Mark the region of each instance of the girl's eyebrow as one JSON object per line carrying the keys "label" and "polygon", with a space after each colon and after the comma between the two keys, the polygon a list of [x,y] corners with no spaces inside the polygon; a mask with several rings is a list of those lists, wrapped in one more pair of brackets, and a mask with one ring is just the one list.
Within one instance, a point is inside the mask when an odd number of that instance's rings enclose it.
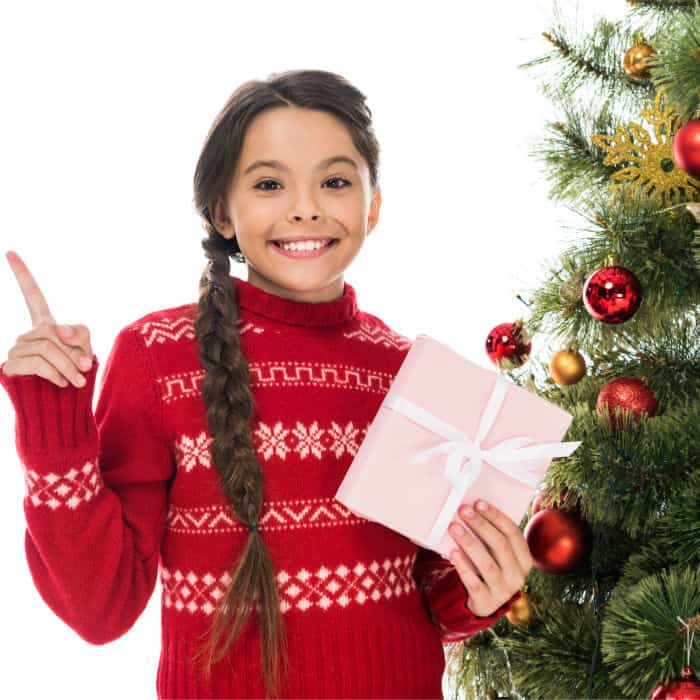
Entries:
{"label": "girl's eyebrow", "polygon": [[[245,169],[243,176],[247,175],[251,171],[260,167],[266,167],[275,168],[289,173],[289,168],[280,161],[276,160],[257,160]],[[317,166],[315,170],[322,170],[337,162],[344,162],[349,164],[359,171],[359,167],[355,160],[345,155],[336,155],[322,160]]]}

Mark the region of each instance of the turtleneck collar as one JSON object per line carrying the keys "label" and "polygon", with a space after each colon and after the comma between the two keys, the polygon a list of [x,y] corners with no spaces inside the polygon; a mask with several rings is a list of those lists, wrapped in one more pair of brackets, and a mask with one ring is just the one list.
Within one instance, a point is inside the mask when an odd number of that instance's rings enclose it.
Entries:
{"label": "turtleneck collar", "polygon": [[282,322],[296,325],[321,326],[339,324],[351,320],[356,314],[358,310],[355,288],[345,281],[342,296],[334,300],[323,302],[305,302],[288,299],[268,292],[247,281],[235,276],[230,276],[236,288],[239,306],[257,314]]}

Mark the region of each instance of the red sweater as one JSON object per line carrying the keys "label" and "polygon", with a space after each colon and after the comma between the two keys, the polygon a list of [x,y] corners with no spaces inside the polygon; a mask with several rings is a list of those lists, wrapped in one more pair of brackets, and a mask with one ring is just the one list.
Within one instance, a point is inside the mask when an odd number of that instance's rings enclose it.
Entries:
{"label": "red sweater", "polygon": [[[199,393],[204,374],[194,333],[195,303],[151,312],[120,330],[107,360],[94,412],[92,403],[98,360],[96,355],[84,388],[59,387],[39,376],[0,376],[16,411],[15,441],[25,476],[26,557],[34,584],[48,607],[89,644],[105,644],[127,633],[145,608],[158,579],[162,586],[162,643],[156,681],[158,698],[264,697],[257,620],[253,614],[230,656],[215,666],[210,688],[190,661],[197,640],[207,629],[232,565],[249,535],[245,526],[234,518],[210,458],[205,406]],[[355,289],[345,281],[343,296],[330,302],[312,303],[283,299],[232,275],[239,297],[239,331],[255,402],[253,434],[264,477],[263,507],[259,525],[276,569],[289,646],[289,674],[282,698],[441,698],[445,660],[443,643],[460,641],[495,623],[519,593],[489,617],[477,618],[466,605],[467,592],[450,562],[382,525],[353,514],[333,497],[412,342],[357,306]]]}

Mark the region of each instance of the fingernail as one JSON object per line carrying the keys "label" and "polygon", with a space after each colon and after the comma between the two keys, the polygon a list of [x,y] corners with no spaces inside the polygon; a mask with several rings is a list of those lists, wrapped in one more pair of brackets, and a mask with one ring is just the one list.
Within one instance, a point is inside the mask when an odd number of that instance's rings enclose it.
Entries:
{"label": "fingernail", "polygon": [[482,501],[479,501],[476,505],[477,508],[481,511],[486,511],[488,508],[488,504]]}
{"label": "fingernail", "polygon": [[450,529],[451,534],[458,536],[460,536],[464,533],[464,529],[460,526],[456,524],[452,524],[451,528]]}
{"label": "fingernail", "polygon": [[65,325],[59,325],[58,328],[59,330],[63,335],[70,336],[72,335],[73,331],[72,327]]}
{"label": "fingernail", "polygon": [[82,357],[80,360],[80,366],[84,369],[88,369],[92,366],[92,361],[86,357]]}

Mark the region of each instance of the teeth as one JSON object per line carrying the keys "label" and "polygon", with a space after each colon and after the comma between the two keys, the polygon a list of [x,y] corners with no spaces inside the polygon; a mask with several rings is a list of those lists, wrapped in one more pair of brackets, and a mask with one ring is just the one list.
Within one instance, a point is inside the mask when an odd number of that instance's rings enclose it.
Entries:
{"label": "teeth", "polygon": [[299,251],[308,250],[316,250],[326,246],[327,244],[326,242],[314,241],[306,241],[304,242],[295,242],[287,244],[283,243],[279,243],[281,247],[286,250],[295,250]]}

